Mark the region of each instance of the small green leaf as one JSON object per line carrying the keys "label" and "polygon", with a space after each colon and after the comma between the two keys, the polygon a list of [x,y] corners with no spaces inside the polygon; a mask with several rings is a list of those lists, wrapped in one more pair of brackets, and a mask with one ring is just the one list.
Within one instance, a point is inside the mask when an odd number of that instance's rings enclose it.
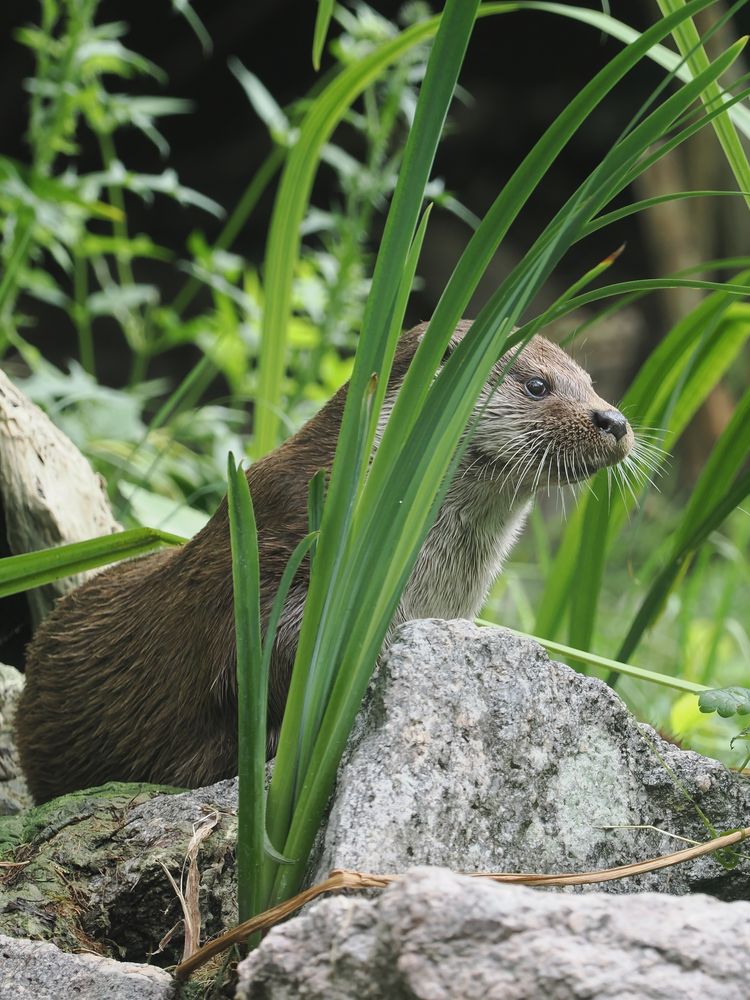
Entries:
{"label": "small green leaf", "polygon": [[318,8],[314,32],[312,59],[314,69],[318,71],[320,67],[323,48],[327,35],[334,7],[333,0],[318,0]]}
{"label": "small green leaf", "polygon": [[745,715],[750,714],[750,689],[737,686],[720,689],[714,689],[703,692],[699,697],[699,707],[702,712],[707,713],[715,712],[723,718],[729,718],[735,715]]}
{"label": "small green leaf", "polygon": [[275,142],[285,146],[291,146],[296,136],[296,131],[292,127],[286,115],[268,90],[256,75],[251,72],[237,59],[233,57],[229,61],[229,67],[241,85],[254,110],[267,127],[271,136]]}

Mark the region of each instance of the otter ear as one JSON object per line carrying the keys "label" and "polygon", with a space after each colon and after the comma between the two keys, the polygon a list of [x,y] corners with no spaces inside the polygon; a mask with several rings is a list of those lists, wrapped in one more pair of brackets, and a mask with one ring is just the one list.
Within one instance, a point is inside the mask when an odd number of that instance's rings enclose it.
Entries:
{"label": "otter ear", "polygon": [[[451,355],[466,333],[471,325],[471,321],[462,320],[455,329],[442,355],[441,363],[445,363]],[[428,323],[423,323],[409,332],[416,335],[417,342],[421,342],[428,327]]]}

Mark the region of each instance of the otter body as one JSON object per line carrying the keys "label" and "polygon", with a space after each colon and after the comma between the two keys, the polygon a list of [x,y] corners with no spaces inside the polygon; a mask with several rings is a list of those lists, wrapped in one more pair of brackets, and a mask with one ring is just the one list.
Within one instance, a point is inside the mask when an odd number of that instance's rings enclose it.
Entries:
{"label": "otter body", "polygon": [[[195,788],[236,774],[236,659],[228,513],[225,499],[203,530],[182,547],[120,564],[98,575],[58,602],[28,647],[26,685],[16,716],[18,744],[29,786],[37,801],[111,780],[140,780]],[[510,359],[500,359],[477,406],[484,409],[406,587],[394,622],[423,617],[475,617],[524,523],[535,490],[577,481],[627,456],[634,438],[625,418],[594,393],[589,376],[559,348],[537,336],[514,359],[505,381],[493,392],[496,376]],[[312,475],[332,464],[345,398],[346,386],[294,436],[247,471],[259,533],[262,619],[266,619],[290,553],[307,531],[307,490]],[[308,583],[307,562],[297,572],[278,629],[270,671],[268,718],[271,750],[276,740],[286,699]],[[389,412],[425,327],[418,327],[400,338],[383,412]],[[454,346],[471,324],[461,323],[453,336]]]}

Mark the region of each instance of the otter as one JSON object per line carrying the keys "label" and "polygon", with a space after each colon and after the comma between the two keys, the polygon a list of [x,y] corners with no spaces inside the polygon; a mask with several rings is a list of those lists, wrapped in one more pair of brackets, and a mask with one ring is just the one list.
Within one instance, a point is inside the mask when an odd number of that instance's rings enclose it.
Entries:
{"label": "otter", "polygon": [[[117,779],[196,788],[234,775],[237,767],[235,645],[228,512],[225,498],[204,528],[183,546],[122,563],[99,574],[57,602],[28,647],[25,688],[16,715],[18,746],[30,789],[38,803],[72,790]],[[424,542],[400,602],[395,622],[421,617],[474,618],[523,525],[536,491],[577,482],[625,458],[635,443],[627,418],[595,393],[589,375],[557,346],[537,335],[521,351],[517,348],[499,359],[474,411],[478,418],[435,521]],[[298,433],[246,470],[259,532],[262,616],[265,622],[290,553],[307,531],[307,486],[317,470],[331,467],[345,400],[346,385]],[[307,562],[301,565],[288,596],[276,636],[270,674],[268,716],[270,753],[277,738],[289,685],[309,577]],[[400,337],[382,411],[388,414],[424,331],[424,324]],[[471,326],[464,320],[455,331],[448,354]],[[506,377],[497,388],[498,375],[507,368]]]}

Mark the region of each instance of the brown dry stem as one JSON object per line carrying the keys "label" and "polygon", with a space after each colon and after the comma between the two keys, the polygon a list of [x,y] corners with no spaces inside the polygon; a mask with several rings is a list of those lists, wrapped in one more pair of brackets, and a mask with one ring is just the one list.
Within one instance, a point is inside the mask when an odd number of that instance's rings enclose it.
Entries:
{"label": "brown dry stem", "polygon": [[[403,879],[404,875],[379,875],[339,869],[333,869],[326,880],[259,914],[209,942],[175,968],[176,979],[184,980],[194,971],[219,953],[243,941],[254,933],[269,929],[315,898],[329,892],[381,888]],[[663,856],[614,868],[583,873],[538,874],[530,873],[463,873],[471,877],[487,879],[501,883],[521,884],[531,886],[559,886],[597,883],[642,874],[689,861],[701,856],[728,848],[750,837],[750,826],[713,839],[705,843]]]}

